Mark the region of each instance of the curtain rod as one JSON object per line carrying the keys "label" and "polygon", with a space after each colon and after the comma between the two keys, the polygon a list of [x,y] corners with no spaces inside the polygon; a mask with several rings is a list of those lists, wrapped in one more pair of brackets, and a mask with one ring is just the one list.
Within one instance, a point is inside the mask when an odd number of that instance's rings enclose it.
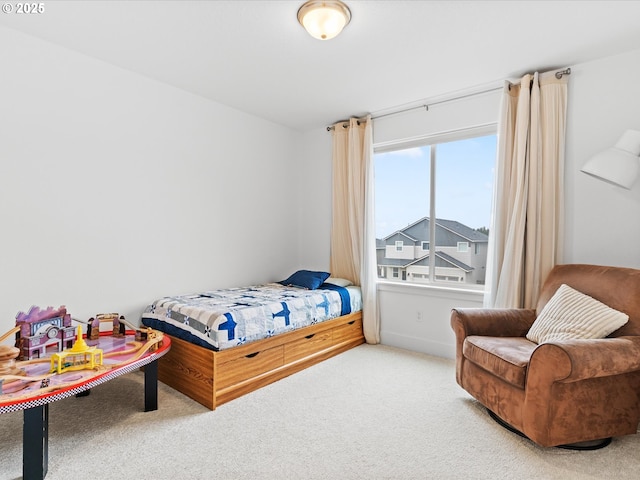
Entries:
{"label": "curtain rod", "polygon": [[[501,90],[503,86],[458,96],[439,101],[403,109],[371,117],[372,120],[420,109],[424,108],[427,112],[430,106],[438,105],[441,104],[474,96]],[[555,77],[560,80],[562,76],[571,74],[571,68],[567,68],[556,72]],[[335,126],[329,126],[325,129],[328,131],[334,130]],[[343,128],[348,128],[348,122],[344,120]],[[358,126],[360,123],[358,120]]]}
{"label": "curtain rod", "polygon": [[[430,106],[441,104],[457,100],[494,91],[500,90],[504,87],[498,87],[486,90],[450,98],[443,100],[439,101],[398,110],[391,112],[371,117],[372,120],[407,112],[419,109],[425,109],[425,111],[428,111]],[[335,129],[333,125],[326,127],[327,132]],[[348,128],[348,121],[344,121],[343,128]]]}

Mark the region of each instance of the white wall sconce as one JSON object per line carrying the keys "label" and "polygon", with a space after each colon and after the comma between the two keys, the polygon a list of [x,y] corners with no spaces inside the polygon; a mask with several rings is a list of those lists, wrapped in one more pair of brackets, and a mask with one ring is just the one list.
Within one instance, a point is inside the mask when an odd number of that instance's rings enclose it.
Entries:
{"label": "white wall sconce", "polygon": [[298,21],[307,31],[313,37],[322,40],[328,40],[336,37],[351,20],[351,13],[346,4],[339,0],[329,0],[323,1],[309,0],[300,7],[297,14]]}
{"label": "white wall sconce", "polygon": [[593,156],[584,166],[581,170],[583,172],[610,183],[620,186],[626,189],[630,189],[637,177],[640,170],[639,160],[640,152],[640,131],[632,130],[627,130],[615,145]]}

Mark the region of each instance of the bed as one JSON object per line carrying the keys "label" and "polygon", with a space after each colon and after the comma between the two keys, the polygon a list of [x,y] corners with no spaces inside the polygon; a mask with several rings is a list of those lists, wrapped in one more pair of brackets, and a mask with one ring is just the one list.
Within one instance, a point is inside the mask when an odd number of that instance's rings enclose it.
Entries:
{"label": "bed", "polygon": [[330,278],[329,273],[301,270],[281,282],[238,288],[221,289],[185,295],[163,297],[152,302],[144,311],[141,320],[144,325],[161,331],[171,336],[173,348],[158,361],[158,379],[212,410],[222,404],[352,348],[364,342],[362,326],[362,304],[360,288],[343,279]]}

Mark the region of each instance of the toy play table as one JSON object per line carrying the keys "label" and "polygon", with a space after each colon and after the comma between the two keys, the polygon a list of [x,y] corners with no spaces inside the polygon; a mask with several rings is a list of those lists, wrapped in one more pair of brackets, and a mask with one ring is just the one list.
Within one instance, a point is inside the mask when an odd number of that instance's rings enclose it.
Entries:
{"label": "toy play table", "polygon": [[[3,386],[3,392],[0,396],[0,414],[23,410],[23,480],[43,479],[46,475],[48,467],[48,404],[68,397],[88,394],[91,388],[145,366],[144,372],[145,384],[144,388],[145,402],[145,411],[157,410],[157,360],[170,349],[171,342],[167,335],[162,338],[162,344],[154,351],[147,351],[141,355],[141,350],[135,351],[136,346],[140,347],[144,342],[135,342],[134,332],[127,332],[127,336],[118,338],[102,334],[98,340],[87,340],[88,344],[98,346],[105,354],[104,365],[96,370],[71,371],[51,376],[44,386],[40,381],[28,383],[20,381]],[[49,354],[41,362],[21,365],[26,370],[26,374],[31,377],[47,374],[50,368]]]}

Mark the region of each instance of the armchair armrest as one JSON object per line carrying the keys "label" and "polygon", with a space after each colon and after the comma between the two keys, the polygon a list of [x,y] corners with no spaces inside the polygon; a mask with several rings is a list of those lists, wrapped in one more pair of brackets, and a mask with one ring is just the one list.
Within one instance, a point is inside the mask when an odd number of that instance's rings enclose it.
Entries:
{"label": "armchair armrest", "polygon": [[[573,382],[585,379],[617,375],[640,370],[640,336],[624,336],[612,338],[556,341],[542,344],[532,354],[529,370],[531,376],[541,368],[549,372],[555,372],[554,381]],[[554,354],[549,353],[553,348]]]}
{"label": "armchair armrest", "polygon": [[536,316],[535,310],[531,309],[500,309],[478,308],[459,308],[452,310],[451,317],[451,325],[458,338],[464,338],[471,335],[495,336],[508,337],[524,337],[535,320]]}

